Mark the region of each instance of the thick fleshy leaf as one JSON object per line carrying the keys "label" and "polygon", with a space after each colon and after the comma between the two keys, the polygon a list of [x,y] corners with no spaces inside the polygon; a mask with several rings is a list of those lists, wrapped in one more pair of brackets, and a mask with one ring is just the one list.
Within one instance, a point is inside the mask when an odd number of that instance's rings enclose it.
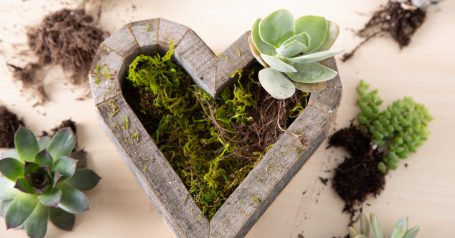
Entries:
{"label": "thick fleshy leaf", "polygon": [[0,200],[6,200],[13,199],[17,192],[16,191],[14,188],[15,183],[11,181],[5,177],[0,175]]}
{"label": "thick fleshy leaf", "polygon": [[51,207],[50,210],[50,219],[53,224],[59,228],[63,230],[70,231],[73,229],[75,222],[75,215],[67,212],[59,208]]}
{"label": "thick fleshy leaf", "polygon": [[13,200],[12,199],[10,200],[6,200],[0,201],[0,217],[5,217],[8,209],[11,204]]}
{"label": "thick fleshy leaf", "polygon": [[76,144],[76,140],[75,136],[73,132],[70,128],[66,128],[59,130],[53,137],[47,147],[48,150],[54,159],[58,159],[64,156],[69,156],[72,152]]}
{"label": "thick fleshy leaf", "polygon": [[303,16],[295,20],[295,34],[298,34],[304,32],[308,33],[311,41],[308,49],[308,53],[316,51],[323,45],[327,36],[328,32],[329,25],[327,20],[323,17],[319,16]]}
{"label": "thick fleshy leaf", "polygon": [[21,226],[27,219],[32,213],[38,203],[38,201],[36,197],[32,195],[21,193],[23,194],[18,194],[11,204],[6,214],[6,221],[7,229],[14,228]]}
{"label": "thick fleshy leaf", "polygon": [[271,68],[266,68],[259,71],[258,77],[261,84],[264,89],[273,97],[277,99],[286,99],[292,96],[295,92],[295,88],[291,81],[284,75],[280,72]]}
{"label": "thick fleshy leaf", "polygon": [[39,138],[38,139],[39,149],[42,150],[46,148],[47,148],[48,145],[51,139],[49,136],[43,136]]}
{"label": "thick fleshy leaf", "polygon": [[38,196],[38,200],[39,199],[41,204],[45,206],[57,206],[60,201],[62,197],[62,193],[60,189],[58,188],[53,188],[48,191]]}
{"label": "thick fleshy leaf", "polygon": [[370,214],[370,222],[373,229],[373,233],[374,233],[376,238],[384,238],[381,227],[375,215],[374,214]]}
{"label": "thick fleshy leaf", "polygon": [[262,19],[257,19],[253,26],[251,33],[251,35],[252,41],[255,47],[260,53],[270,55],[275,55],[276,53],[275,48],[262,40],[259,34],[259,24],[261,20]]}
{"label": "thick fleshy leaf", "polygon": [[24,165],[24,175],[26,174],[30,174],[34,172],[35,171],[40,168],[40,165],[34,162],[32,162],[26,161]]}
{"label": "thick fleshy leaf", "polygon": [[296,40],[308,46],[310,45],[310,39],[309,35],[305,32],[304,32],[297,34],[289,38],[281,44],[283,45],[287,44],[292,41]]}
{"label": "thick fleshy leaf", "polygon": [[75,188],[83,191],[92,189],[93,188],[97,185],[101,178],[93,171],[89,169],[78,169],[72,177],[67,180],[66,183],[69,184]]}
{"label": "thick fleshy leaf", "polygon": [[77,160],[77,168],[85,168],[87,164],[87,158],[88,156],[86,151],[82,149],[80,150],[78,150],[72,153],[70,157],[76,160]]}
{"label": "thick fleshy leaf", "polygon": [[22,176],[24,172],[23,167],[24,166],[22,162],[16,159],[10,158],[0,159],[0,172],[6,177],[12,181],[15,181],[17,178]]}
{"label": "thick fleshy leaf", "polygon": [[296,82],[309,83],[318,83],[326,81],[334,78],[337,74],[337,72],[325,66],[316,63],[313,63],[309,64],[297,64],[296,67],[298,71],[299,72],[293,73],[286,73],[287,76],[292,80]]}
{"label": "thick fleshy leaf", "polygon": [[363,234],[367,236],[369,236],[370,232],[370,226],[368,218],[362,213],[360,217],[360,230],[361,234]]}
{"label": "thick fleshy leaf", "polygon": [[35,194],[35,190],[33,188],[28,182],[25,178],[18,178],[16,181],[15,185],[14,187],[20,191],[24,193],[31,194]]}
{"label": "thick fleshy leaf", "polygon": [[328,30],[326,38],[324,42],[318,49],[318,51],[325,51],[330,49],[336,40],[339,34],[339,26],[335,23],[331,21],[328,20]]}
{"label": "thick fleshy leaf", "polygon": [[277,52],[281,55],[285,57],[293,57],[297,55],[302,53],[307,50],[307,45],[295,39],[295,40],[288,42],[285,44],[284,44],[277,49]]}
{"label": "thick fleshy leaf", "polygon": [[57,184],[62,177],[63,176],[59,173],[61,172],[55,171],[54,174],[52,182],[52,188],[55,188]]}
{"label": "thick fleshy leaf", "polygon": [[391,234],[390,238],[402,238],[406,232],[408,227],[408,225],[407,218],[401,218],[394,226],[392,230],[392,234]]}
{"label": "thick fleshy leaf", "polygon": [[25,228],[27,233],[30,238],[43,238],[45,235],[47,231],[47,226],[49,215],[49,208],[44,206],[40,204],[38,204],[31,215],[30,216],[26,221],[25,224]]}
{"label": "thick fleshy leaf", "polygon": [[21,127],[16,131],[14,139],[15,147],[20,159],[24,161],[33,161],[35,154],[39,152],[39,146],[35,136],[31,131],[23,127]]}
{"label": "thick fleshy leaf", "polygon": [[296,64],[302,64],[313,63],[321,61],[332,57],[343,52],[345,50],[343,49],[332,49],[334,50],[323,51],[307,54],[300,56],[292,58],[287,59]]}
{"label": "thick fleshy leaf", "polygon": [[403,237],[404,238],[414,238],[416,237],[418,233],[420,228],[417,226],[415,227],[414,227],[408,230]]}
{"label": "thick fleshy leaf", "polygon": [[276,56],[270,56],[262,54],[261,53],[261,58],[272,68],[278,71],[283,72],[297,72],[297,71],[293,66],[286,63]]}
{"label": "thick fleshy leaf", "polygon": [[84,193],[76,189],[71,186],[64,183],[60,183],[57,187],[61,189],[62,193],[62,198],[58,206],[60,208],[70,213],[75,214],[81,213],[88,210],[89,208],[89,204],[88,199]]}
{"label": "thick fleshy leaf", "polygon": [[63,180],[69,178],[74,175],[76,169],[77,161],[69,157],[61,157],[60,159],[55,162],[53,170],[60,173],[62,176],[61,180]]}
{"label": "thick fleshy leaf", "polygon": [[259,24],[259,33],[262,40],[267,43],[277,48],[287,39],[294,35],[294,20],[292,14],[286,10],[282,9],[276,11],[272,13],[262,20]]}
{"label": "thick fleshy leaf", "polygon": [[47,150],[48,149],[44,149],[35,155],[34,161],[40,165],[41,166],[46,166],[51,167],[53,164],[53,159],[51,155]]}
{"label": "thick fleshy leaf", "polygon": [[17,153],[16,149],[9,149],[0,154],[0,159],[8,158],[12,158],[20,160],[19,159],[19,157]]}
{"label": "thick fleshy leaf", "polygon": [[326,82],[314,83],[301,83],[293,81],[292,81],[294,85],[296,88],[297,89],[303,92],[319,92],[326,88],[327,87],[327,83]]}

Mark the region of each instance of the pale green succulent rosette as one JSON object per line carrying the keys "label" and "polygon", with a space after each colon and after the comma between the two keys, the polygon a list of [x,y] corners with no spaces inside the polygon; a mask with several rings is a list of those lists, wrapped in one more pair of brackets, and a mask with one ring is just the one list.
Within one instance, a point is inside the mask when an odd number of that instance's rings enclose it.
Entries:
{"label": "pale green succulent rosette", "polygon": [[390,236],[385,236],[380,225],[378,220],[374,214],[370,214],[370,220],[363,214],[361,214],[359,223],[360,229],[358,230],[351,226],[348,231],[350,238],[368,238],[370,233],[373,233],[375,238],[415,238],[417,235],[420,228],[417,226],[408,229],[408,218],[402,218],[394,225]]}
{"label": "pale green succulent rosette", "polygon": [[285,99],[290,97],[295,93],[296,89],[307,92],[317,91],[323,88],[321,84],[334,78],[337,74],[337,72],[317,62],[333,57],[342,52],[342,49],[330,50],[339,33],[339,26],[323,17],[317,16],[302,16],[295,20],[290,12],[286,10],[279,10],[272,13],[264,19],[258,19],[253,25],[249,42],[250,49],[257,60],[267,68],[259,71],[259,80],[264,89],[272,96],[278,99]]}
{"label": "pale green succulent rosette", "polygon": [[15,148],[4,153],[0,161],[0,215],[5,217],[6,225],[8,229],[12,228],[25,229],[28,235],[33,238],[40,238],[46,235],[48,219],[59,228],[65,230],[72,230],[76,214],[89,210],[88,197],[80,190],[89,190],[96,186],[101,178],[93,171],[85,168],[85,153],[81,151],[73,153],[76,142],[75,136],[70,128],[61,129],[52,138],[44,137],[38,140],[30,130],[20,127],[14,137]]}

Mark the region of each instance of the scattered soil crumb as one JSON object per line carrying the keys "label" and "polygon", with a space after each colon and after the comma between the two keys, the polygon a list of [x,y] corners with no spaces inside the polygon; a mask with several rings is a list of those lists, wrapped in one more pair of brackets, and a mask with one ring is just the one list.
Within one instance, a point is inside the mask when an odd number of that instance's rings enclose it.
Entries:
{"label": "scattered soil crumb", "polygon": [[371,143],[371,137],[363,133],[360,129],[353,125],[348,128],[342,129],[338,131],[330,137],[329,142],[330,146],[342,147],[350,154],[335,170],[335,174],[333,178],[332,184],[336,192],[345,202],[344,212],[350,214],[351,218],[350,225],[355,223],[361,211],[362,203],[371,195],[376,196],[381,192],[385,184],[385,175],[378,170],[377,165],[382,159],[384,155],[377,150],[373,150]]}
{"label": "scattered soil crumb", "polygon": [[344,54],[342,60],[344,62],[352,58],[358,49],[367,42],[373,38],[387,34],[391,36],[396,43],[402,48],[409,45],[412,37],[417,30],[424,22],[426,18],[426,12],[424,9],[416,7],[409,1],[403,3],[391,0],[389,0],[387,4],[380,7],[373,15],[363,28],[357,32],[357,35],[364,39],[361,43],[360,43],[351,51]]}
{"label": "scattered soil crumb", "polygon": [[15,114],[10,111],[4,106],[0,106],[0,148],[13,148],[14,146],[14,135],[17,129],[21,126],[25,126],[23,120],[19,119],[16,114]]}
{"label": "scattered soil crumb", "polygon": [[297,234],[299,235],[296,237],[300,238],[304,238],[305,237],[301,234]]}
{"label": "scattered soil crumb", "polygon": [[319,177],[320,182],[325,186],[326,186],[329,180],[330,179],[326,178]]}
{"label": "scattered soil crumb", "polygon": [[302,195],[304,195],[308,192],[306,190],[302,192]]}
{"label": "scattered soil crumb", "polygon": [[408,168],[409,164],[408,166],[408,163],[406,163],[404,164],[405,168]]}
{"label": "scattered soil crumb", "polygon": [[34,63],[30,63],[22,67],[17,66],[12,64],[7,64],[15,79],[21,82],[22,88],[26,90],[31,92],[36,98],[38,104],[42,104],[47,100],[47,96],[44,87],[44,77],[45,77],[42,66],[38,64]]}

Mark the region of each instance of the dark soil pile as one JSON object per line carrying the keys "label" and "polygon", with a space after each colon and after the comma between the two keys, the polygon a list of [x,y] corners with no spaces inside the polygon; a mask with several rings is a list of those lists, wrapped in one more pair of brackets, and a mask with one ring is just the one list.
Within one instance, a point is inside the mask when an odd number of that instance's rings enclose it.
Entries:
{"label": "dark soil pile", "polygon": [[425,10],[413,6],[410,2],[402,3],[390,0],[385,6],[381,6],[379,10],[377,10],[363,28],[357,32],[357,35],[365,39],[360,44],[351,51],[344,54],[342,60],[344,62],[352,58],[358,49],[372,38],[385,34],[389,34],[400,47],[401,48],[409,45],[412,37],[417,30],[424,22],[426,18],[426,14]]}
{"label": "dark soil pile", "polygon": [[4,106],[0,106],[0,148],[13,148],[14,146],[14,135],[16,131],[20,126],[24,126],[24,122],[20,119],[17,116],[17,115],[11,112]]}
{"label": "dark soil pile", "polygon": [[49,131],[51,132],[45,131],[43,131],[41,136],[48,136],[52,137],[57,132],[61,129],[69,127],[73,132],[76,136],[77,133],[76,124],[73,120],[69,119],[62,121],[59,125],[54,128]]}
{"label": "dark soil pile", "polygon": [[60,65],[70,76],[69,80],[72,84],[77,85],[88,82],[87,75],[93,58],[99,45],[105,38],[107,34],[97,26],[97,23],[92,16],[86,14],[84,10],[80,9],[73,10],[69,9],[64,9],[47,15],[40,24],[40,25],[29,30],[27,34],[29,46],[38,58],[38,62],[28,64],[24,67],[9,65],[12,68],[15,78],[23,83],[24,88],[28,89],[32,89],[42,97],[40,104],[46,100],[43,83],[44,75],[37,75],[46,65],[51,64]]}
{"label": "dark soil pile", "polygon": [[[155,65],[165,64],[172,66],[159,74],[167,76],[163,79],[158,77],[150,80],[156,80],[156,84],[139,87],[132,82],[140,83],[140,80],[132,81],[130,72],[130,79],[124,80],[123,93],[127,101],[136,113],[150,135],[171,164],[186,186],[203,213],[210,219],[229,196],[260,160],[267,150],[307,105],[309,94],[297,93],[289,100],[277,100],[271,97],[259,84],[257,74],[262,67],[257,63],[246,69],[240,70],[232,76],[235,83],[221,92],[217,99],[213,99],[195,85],[191,78],[177,65],[164,59],[165,57],[153,59]],[[135,67],[143,66],[148,62],[144,60]]]}
{"label": "dark soil pile", "polygon": [[378,164],[383,158],[383,154],[377,150],[372,148],[371,137],[352,124],[349,128],[345,128],[338,131],[329,138],[329,146],[341,147],[345,149],[350,155],[336,168],[332,183],[335,190],[340,197],[344,200],[345,204],[344,211],[351,215],[350,225],[356,221],[359,209],[364,201],[371,195],[377,195],[383,190],[385,183],[385,174],[379,171]]}

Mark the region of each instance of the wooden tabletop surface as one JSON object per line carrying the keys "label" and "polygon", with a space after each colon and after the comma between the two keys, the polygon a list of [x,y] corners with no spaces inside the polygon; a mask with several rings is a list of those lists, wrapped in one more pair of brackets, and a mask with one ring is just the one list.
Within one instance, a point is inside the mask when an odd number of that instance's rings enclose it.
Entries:
{"label": "wooden tabletop surface", "polygon": [[[455,231],[455,158],[451,152],[452,144],[450,136],[455,135],[455,63],[451,55],[455,55],[455,1],[446,0],[429,12],[427,20],[414,36],[410,46],[402,50],[389,38],[374,39],[359,51],[354,58],[346,63],[337,62],[343,85],[343,97],[334,129],[347,126],[357,113],[355,88],[361,78],[380,90],[380,94],[386,104],[405,96],[411,96],[417,101],[427,105],[434,118],[430,125],[431,134],[428,141],[406,160],[408,167],[401,163],[398,169],[387,176],[386,188],[378,198],[369,200],[364,210],[377,213],[385,230],[390,230],[394,222],[403,216],[409,216],[411,225],[421,225],[420,237],[452,238]],[[42,106],[33,106],[34,100],[13,81],[7,63],[21,64],[35,60],[27,52],[25,28],[36,24],[47,14],[65,7],[75,7],[79,0],[37,0],[31,1],[1,0],[0,6],[0,102],[25,119],[26,125],[37,133],[51,128],[64,119],[72,118],[78,125],[78,141],[90,154],[89,166],[97,171],[103,178],[98,187],[88,193],[90,200],[90,211],[77,217],[74,232],[61,231],[50,225],[47,236],[51,238],[63,237],[74,238],[174,237],[146,197],[139,185],[99,126],[96,110],[91,99],[80,101],[75,99],[86,93],[87,88],[82,87],[76,88],[64,82],[67,75],[58,67],[50,67],[45,83],[46,89],[51,100]],[[340,37],[334,46],[350,49],[360,41],[351,31],[362,26],[383,0],[321,0],[317,1],[305,0],[260,0],[202,1],[169,0],[163,1],[136,0],[132,1],[104,0],[100,22],[103,28],[112,32],[129,22],[149,18],[163,17],[189,26],[198,33],[215,52],[221,52],[243,33],[249,29],[256,18],[262,17],[279,8],[289,9],[295,16],[310,14],[322,15],[338,23],[341,29]],[[246,237],[299,237],[319,238],[345,235],[348,217],[341,213],[343,204],[329,185],[323,185],[318,178],[330,178],[334,167],[342,160],[343,154],[338,151],[326,150],[324,143],[289,184],[252,229]],[[0,237],[16,238],[27,237],[24,231],[7,231],[3,218],[0,218]]]}

